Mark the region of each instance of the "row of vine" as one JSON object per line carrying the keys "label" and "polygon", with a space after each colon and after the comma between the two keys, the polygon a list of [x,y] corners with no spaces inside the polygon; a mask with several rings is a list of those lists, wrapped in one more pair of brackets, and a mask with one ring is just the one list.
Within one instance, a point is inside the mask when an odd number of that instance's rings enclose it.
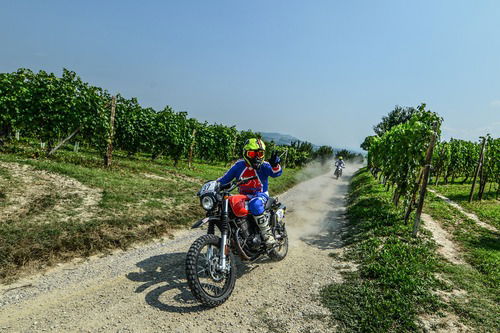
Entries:
{"label": "row of vine", "polygon": [[[103,152],[106,148],[111,130],[110,120],[111,94],[104,89],[85,83],[74,72],[64,69],[61,77],[42,71],[35,73],[28,69],[22,68],[12,73],[0,73],[0,140],[8,140],[19,136],[38,139],[49,153],[58,142],[71,135],[72,140]],[[249,138],[261,135],[250,130],[240,132],[234,127],[204,122],[189,117],[186,112],[177,112],[168,106],[159,111],[141,106],[136,98],[129,99],[117,94],[116,101],[113,143],[114,148],[125,151],[132,155],[140,152],[150,154],[153,159],[162,156],[170,158],[177,164],[179,160],[193,157],[206,162],[222,161],[226,163],[240,157],[244,142]],[[290,145],[279,147],[270,142],[268,151],[277,150],[286,158],[287,165],[291,167],[302,166],[313,158],[327,159],[333,156],[333,149],[326,145],[315,151],[311,144],[306,142],[297,142]]]}

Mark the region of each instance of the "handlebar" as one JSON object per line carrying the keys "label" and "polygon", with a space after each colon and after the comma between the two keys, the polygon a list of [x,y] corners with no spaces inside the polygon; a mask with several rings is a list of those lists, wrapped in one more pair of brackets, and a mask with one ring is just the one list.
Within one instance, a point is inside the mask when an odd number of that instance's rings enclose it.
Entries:
{"label": "handlebar", "polygon": [[239,181],[235,183],[238,186],[248,182],[252,180],[257,179],[257,176],[253,176],[251,177],[243,178]]}
{"label": "handlebar", "polygon": [[[238,181],[235,181],[226,185],[232,184],[230,186],[225,192],[230,192],[236,188],[237,187],[250,181],[258,178],[257,176],[253,176],[251,177],[243,178]],[[222,189],[224,189],[223,187]]]}

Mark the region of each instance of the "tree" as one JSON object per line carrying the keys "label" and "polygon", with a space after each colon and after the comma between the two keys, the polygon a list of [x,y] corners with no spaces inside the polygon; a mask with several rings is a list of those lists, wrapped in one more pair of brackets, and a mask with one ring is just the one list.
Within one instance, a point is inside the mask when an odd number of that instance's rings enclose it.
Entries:
{"label": "tree", "polygon": [[360,147],[361,148],[366,151],[369,151],[371,143],[376,136],[375,135],[373,136],[367,136],[364,140]]}
{"label": "tree", "polygon": [[420,110],[424,110],[426,105],[422,104],[416,108],[410,107],[403,107],[396,105],[394,109],[388,115],[383,117],[381,122],[373,127],[374,131],[378,136],[382,136],[385,132],[389,130],[396,125],[404,123],[408,121],[414,114]]}
{"label": "tree", "polygon": [[329,146],[323,145],[325,146],[321,146],[318,150],[314,152],[314,158],[319,160],[322,164],[325,164],[329,159],[333,158],[334,152],[333,148]]}

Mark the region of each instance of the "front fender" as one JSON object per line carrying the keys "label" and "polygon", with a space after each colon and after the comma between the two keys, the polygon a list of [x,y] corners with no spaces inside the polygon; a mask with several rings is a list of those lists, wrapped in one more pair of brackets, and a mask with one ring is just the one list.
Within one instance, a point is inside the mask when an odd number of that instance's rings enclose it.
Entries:
{"label": "front fender", "polygon": [[193,229],[198,228],[210,221],[217,220],[219,220],[219,218],[215,217],[206,217],[198,221],[194,224],[193,224],[191,228]]}

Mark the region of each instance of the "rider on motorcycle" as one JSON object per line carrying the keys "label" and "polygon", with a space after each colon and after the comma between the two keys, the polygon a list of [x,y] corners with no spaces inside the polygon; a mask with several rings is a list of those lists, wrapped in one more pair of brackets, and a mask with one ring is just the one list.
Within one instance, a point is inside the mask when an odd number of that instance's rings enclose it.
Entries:
{"label": "rider on motorcycle", "polygon": [[238,160],[218,181],[222,186],[228,185],[234,179],[249,178],[247,177],[257,176],[257,178],[239,186],[239,193],[245,195],[249,198],[248,209],[255,219],[260,230],[263,239],[268,247],[272,247],[276,241],[270,228],[269,223],[269,215],[264,213],[266,204],[269,198],[268,189],[268,177],[279,177],[282,173],[282,169],[280,165],[280,159],[276,152],[274,152],[268,163],[264,161],[265,151],[265,145],[263,141],[259,139],[252,138],[247,140],[243,148],[243,159]]}
{"label": "rider on motorcycle", "polygon": [[345,162],[343,161],[343,157],[341,156],[339,156],[337,161],[335,163],[335,167],[337,168],[341,167],[339,168],[345,168]]}

